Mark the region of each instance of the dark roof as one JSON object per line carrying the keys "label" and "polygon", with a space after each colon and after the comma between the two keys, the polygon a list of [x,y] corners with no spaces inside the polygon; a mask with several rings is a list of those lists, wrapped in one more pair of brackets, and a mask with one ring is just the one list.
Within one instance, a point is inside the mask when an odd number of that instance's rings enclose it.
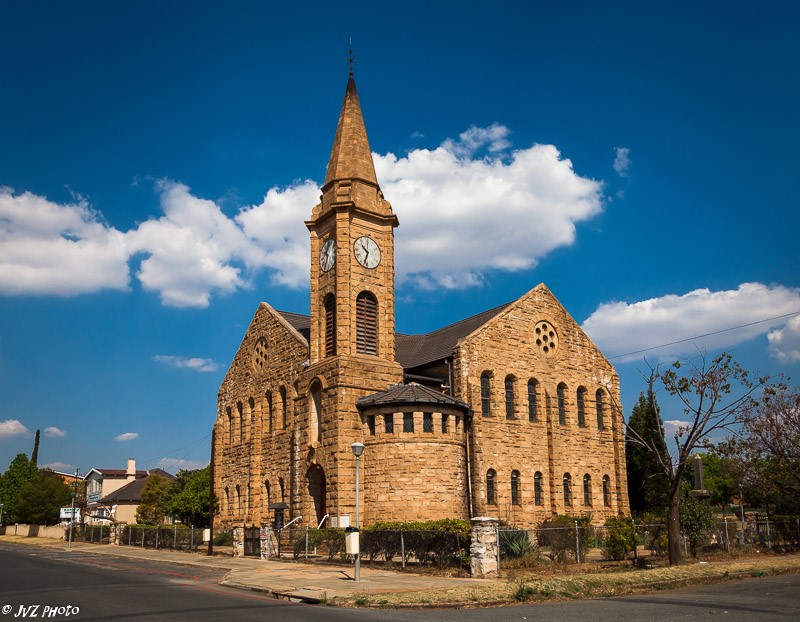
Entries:
{"label": "dark roof", "polygon": [[[396,333],[396,360],[405,369],[415,368],[451,356],[454,347],[461,338],[465,337],[507,308],[512,303],[507,303],[462,320],[427,334],[411,335]],[[291,312],[279,311],[278,313],[309,341],[310,339],[310,316]]]}
{"label": "dark roof", "polygon": [[424,404],[445,405],[459,408],[465,411],[470,410],[468,405],[447,395],[425,386],[413,382],[395,385],[387,390],[360,398],[357,403],[359,409],[383,405],[418,404]]}
{"label": "dark roof", "polygon": [[[127,469],[91,469],[106,477],[123,477],[127,475]],[[148,471],[144,470],[136,470],[136,478],[143,478],[148,475]]]}
{"label": "dark roof", "polygon": [[164,470],[157,468],[145,472],[146,476],[132,481],[113,492],[100,499],[100,503],[141,502],[141,493],[148,479],[152,475],[159,475],[165,478],[170,482],[176,482],[177,478]]}

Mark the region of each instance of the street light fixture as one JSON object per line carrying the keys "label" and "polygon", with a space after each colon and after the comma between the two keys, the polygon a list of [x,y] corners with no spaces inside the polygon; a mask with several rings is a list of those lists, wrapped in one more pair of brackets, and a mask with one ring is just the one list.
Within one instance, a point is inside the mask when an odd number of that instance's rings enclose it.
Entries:
{"label": "street light fixture", "polygon": [[[364,444],[359,442],[355,442],[350,446],[355,457],[356,467],[356,479],[355,502],[355,527],[357,533],[359,529],[359,500],[360,478],[360,460],[365,448]],[[356,582],[360,581],[360,549],[355,555],[354,579]]]}

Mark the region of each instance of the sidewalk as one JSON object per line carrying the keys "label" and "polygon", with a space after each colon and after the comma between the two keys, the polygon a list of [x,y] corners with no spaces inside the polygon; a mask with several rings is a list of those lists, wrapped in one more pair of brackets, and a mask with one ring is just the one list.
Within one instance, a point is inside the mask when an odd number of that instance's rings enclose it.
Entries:
{"label": "sidewalk", "polygon": [[[370,568],[368,564],[361,564],[361,582],[353,581],[353,567],[302,563],[291,561],[274,561],[255,558],[237,558],[159,549],[155,550],[132,546],[107,545],[73,542],[70,551],[172,563],[186,566],[228,571],[219,585],[262,592],[277,597],[313,603],[327,601],[328,599],[390,593],[413,592],[460,587],[482,586],[493,582],[489,580],[437,577]],[[67,550],[67,543],[62,540],[2,535],[0,541]]]}

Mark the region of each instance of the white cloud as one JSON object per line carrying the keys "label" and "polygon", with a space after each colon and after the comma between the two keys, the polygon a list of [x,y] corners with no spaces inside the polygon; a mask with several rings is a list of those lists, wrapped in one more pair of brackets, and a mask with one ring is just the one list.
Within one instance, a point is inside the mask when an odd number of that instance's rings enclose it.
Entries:
{"label": "white cloud", "polygon": [[800,314],[789,320],[784,327],[771,331],[768,335],[771,355],[783,363],[792,363],[800,361]]}
{"label": "white cloud", "polygon": [[168,471],[183,469],[184,470],[192,470],[202,468],[209,464],[208,460],[203,461],[201,460],[190,460],[171,458],[162,458],[158,463],[158,468]]}
{"label": "white cloud", "polygon": [[[609,357],[662,346],[647,353],[661,357],[682,355],[696,352],[697,347],[712,350],[732,347],[787,324],[787,318],[763,321],[800,310],[800,289],[756,283],[744,283],[734,290],[712,292],[708,289],[698,289],[682,295],[671,294],[635,303],[614,302],[601,304],[581,326]],[[772,337],[773,352],[791,351],[791,332],[786,336]],[[645,353],[631,354],[622,360],[639,360]],[[701,338],[682,341],[702,335],[709,335]]]}
{"label": "white cloud", "polygon": [[0,421],[0,439],[9,437],[29,435],[30,431],[19,420],[11,419],[10,420]]}
{"label": "white cloud", "polygon": [[509,149],[511,144],[508,138],[511,132],[506,126],[495,123],[487,127],[472,126],[466,131],[461,133],[458,140],[446,139],[441,146],[445,150],[459,157],[471,158],[478,152],[485,148],[489,153],[498,153]]}
{"label": "white cloud", "polygon": [[126,289],[129,283],[128,256],[124,234],[102,223],[83,198],[72,204],[59,204],[28,192],[16,195],[8,187],[0,187],[0,293],[8,295],[33,294],[49,294],[68,296],[105,289]]}
{"label": "white cloud", "polygon": [[217,363],[210,359],[163,355],[155,355],[152,359],[158,362],[163,363],[176,368],[185,368],[201,372],[215,372],[220,367]]}
{"label": "white cloud", "polygon": [[629,155],[631,153],[629,148],[622,147],[615,149],[615,158],[613,166],[615,170],[620,177],[627,177],[628,171],[630,167],[631,163]]}
{"label": "white cloud", "polygon": [[48,468],[54,471],[69,472],[74,472],[75,466],[70,464],[63,463],[63,462],[56,461],[43,465],[44,468]]}
{"label": "white cloud", "polygon": [[45,436],[52,438],[64,438],[67,434],[66,432],[54,426],[44,428],[43,432]]}
{"label": "white cloud", "polygon": [[134,440],[138,438],[140,434],[133,432],[127,432],[121,434],[114,437],[114,440],[122,442],[127,441]]}

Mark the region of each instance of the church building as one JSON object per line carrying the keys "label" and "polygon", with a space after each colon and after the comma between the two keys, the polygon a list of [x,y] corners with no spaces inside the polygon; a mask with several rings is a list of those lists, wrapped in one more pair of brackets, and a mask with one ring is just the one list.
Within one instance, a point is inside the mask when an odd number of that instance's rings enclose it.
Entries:
{"label": "church building", "polygon": [[259,305],[219,390],[213,440],[214,488],[219,500],[216,528],[270,523],[275,505],[286,504],[286,523],[345,527],[355,522],[355,459],[350,445],[360,441],[365,447],[360,463],[360,523],[492,516],[517,527],[532,528],[551,515],[591,513],[596,523],[609,516],[629,513],[618,373],[543,283],[516,300],[421,336],[395,332],[394,230],[400,223],[378,185],[356,87],[351,70],[320,200],[305,223],[310,235],[310,315],[278,311],[264,301]]}

